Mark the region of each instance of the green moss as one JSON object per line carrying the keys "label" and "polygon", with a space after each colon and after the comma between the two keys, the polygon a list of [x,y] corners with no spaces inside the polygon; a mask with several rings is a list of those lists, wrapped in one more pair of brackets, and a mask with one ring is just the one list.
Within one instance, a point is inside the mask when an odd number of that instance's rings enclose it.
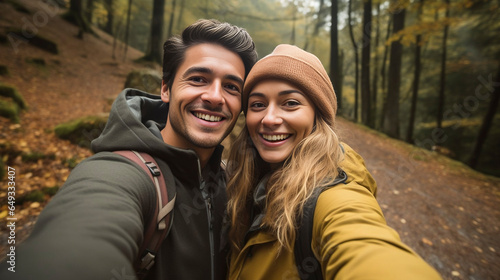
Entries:
{"label": "green moss", "polygon": [[0,116],[3,117],[10,119],[12,122],[19,123],[20,119],[19,118],[19,112],[20,110],[17,104],[13,102],[4,100],[0,100]]}
{"label": "green moss", "polygon": [[53,154],[48,154],[48,155],[38,152],[33,152],[31,153],[27,153],[22,155],[22,158],[23,162],[37,162],[38,160],[49,159],[53,160],[55,159],[55,155]]}
{"label": "green moss", "polygon": [[44,59],[42,58],[26,58],[26,60],[25,60],[27,63],[32,64],[39,66],[46,66],[46,63]]}
{"label": "green moss", "polygon": [[8,85],[0,84],[0,96],[11,98],[17,105],[20,109],[27,109],[27,106],[25,101],[21,94],[18,92],[16,88]]}
{"label": "green moss", "polygon": [[55,186],[51,187],[46,187],[42,189],[42,192],[47,195],[51,196],[51,197],[55,195],[59,189],[59,186]]}
{"label": "green moss", "polygon": [[71,158],[63,160],[62,163],[64,165],[71,169],[73,169],[78,163],[78,161],[76,157],[71,157]]}
{"label": "green moss", "polygon": [[104,128],[107,121],[107,116],[88,116],[82,118],[58,125],[55,127],[54,131],[59,138],[69,140],[73,143],[83,147],[90,148],[90,142],[94,139],[98,137]]}
{"label": "green moss", "polygon": [[16,199],[16,204],[20,205],[26,202],[43,202],[45,199],[45,195],[42,191],[38,190],[34,190]]}

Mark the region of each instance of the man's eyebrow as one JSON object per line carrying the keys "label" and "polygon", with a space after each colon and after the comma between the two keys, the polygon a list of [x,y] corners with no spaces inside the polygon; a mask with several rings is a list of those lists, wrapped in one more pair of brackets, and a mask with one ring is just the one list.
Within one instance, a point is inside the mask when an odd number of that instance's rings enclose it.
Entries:
{"label": "man's eyebrow", "polygon": [[211,74],[214,72],[210,69],[205,67],[193,67],[189,68],[183,73],[182,78],[184,79],[186,78],[193,73],[202,73]]}
{"label": "man's eyebrow", "polygon": [[232,80],[240,84],[241,86],[244,82],[243,79],[240,78],[240,77],[233,75],[226,75],[225,78],[228,79]]}
{"label": "man's eyebrow", "polygon": [[[197,66],[189,68],[183,73],[182,78],[184,79],[186,78],[190,75],[194,73],[198,73],[213,74],[213,73],[212,69],[205,67],[200,67]],[[224,76],[225,79],[229,79],[234,81],[240,84],[241,85],[245,82],[239,77],[238,76],[229,74],[229,75]]]}

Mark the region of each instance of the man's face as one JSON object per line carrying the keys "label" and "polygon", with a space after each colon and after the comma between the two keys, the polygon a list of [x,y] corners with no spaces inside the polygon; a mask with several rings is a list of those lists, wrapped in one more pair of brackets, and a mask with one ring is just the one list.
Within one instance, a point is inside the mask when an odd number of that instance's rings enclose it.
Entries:
{"label": "man's face", "polygon": [[163,83],[162,88],[162,100],[169,103],[169,112],[166,126],[162,132],[162,136],[167,144],[184,149],[193,149],[199,153],[205,150],[212,151],[231,131],[238,117],[241,107],[241,95],[245,70],[243,62],[239,56],[223,47],[215,44],[202,43],[188,48],[185,54],[185,60],[179,67],[175,75],[171,90]]}

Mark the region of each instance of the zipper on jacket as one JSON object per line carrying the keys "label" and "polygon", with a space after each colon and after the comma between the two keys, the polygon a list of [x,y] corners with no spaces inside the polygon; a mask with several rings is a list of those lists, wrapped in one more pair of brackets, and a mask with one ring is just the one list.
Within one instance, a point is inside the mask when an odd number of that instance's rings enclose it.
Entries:
{"label": "zipper on jacket", "polygon": [[208,222],[209,238],[210,249],[211,269],[211,280],[215,280],[215,256],[213,227],[214,219],[212,201],[212,194],[206,189],[205,182],[202,176],[199,162],[198,160],[199,171],[201,180],[200,185],[200,190],[204,199],[207,213]]}

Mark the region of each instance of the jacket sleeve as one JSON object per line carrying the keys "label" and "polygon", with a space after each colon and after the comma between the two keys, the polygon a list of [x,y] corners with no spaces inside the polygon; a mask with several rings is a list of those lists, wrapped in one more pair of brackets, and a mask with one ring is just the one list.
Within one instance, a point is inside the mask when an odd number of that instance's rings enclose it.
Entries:
{"label": "jacket sleeve", "polygon": [[145,172],[138,166],[119,155],[105,152],[97,154],[79,164],[71,173],[67,181],[41,213],[31,234],[27,240],[16,248],[16,273],[9,272],[3,262],[0,273],[1,279],[132,279],[135,275],[132,265],[143,237],[143,217],[155,202],[154,185]]}
{"label": "jacket sleeve", "polygon": [[442,279],[437,272],[419,256],[401,241],[397,232],[388,226],[374,195],[375,187],[366,184],[376,184],[367,170],[360,156],[348,148],[343,168],[350,177],[346,184],[339,184],[323,192],[318,199],[314,219],[312,247],[314,252],[320,261],[325,279],[379,279],[383,280],[400,279],[410,280],[415,279]]}

